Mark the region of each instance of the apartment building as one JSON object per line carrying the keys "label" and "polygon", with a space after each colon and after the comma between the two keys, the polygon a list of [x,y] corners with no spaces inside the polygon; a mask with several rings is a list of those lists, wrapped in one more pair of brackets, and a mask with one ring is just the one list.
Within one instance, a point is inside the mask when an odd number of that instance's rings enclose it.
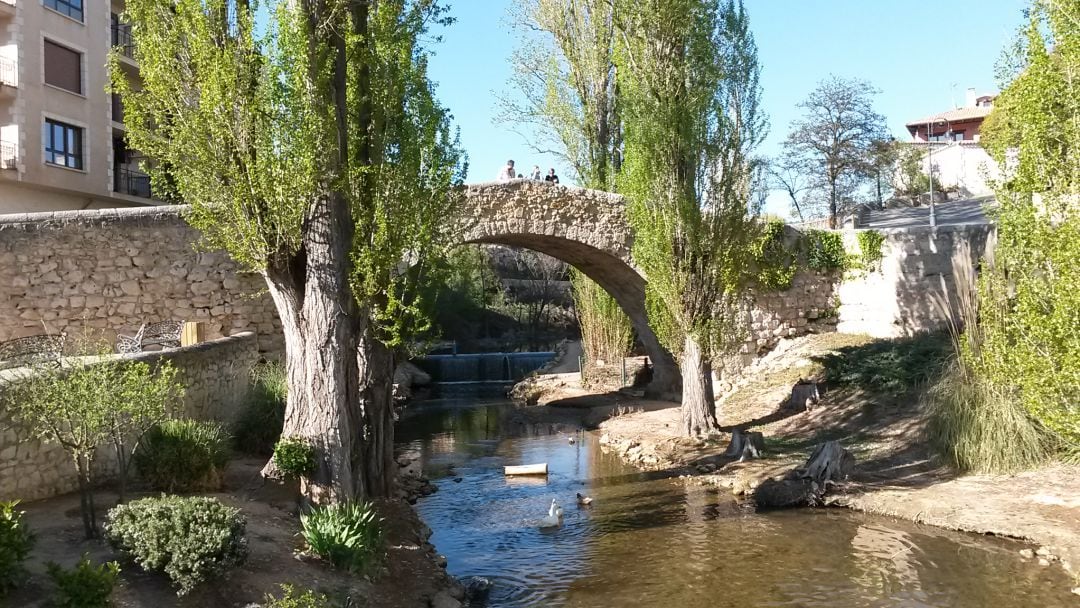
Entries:
{"label": "apartment building", "polygon": [[130,78],[138,80],[138,67],[133,58],[130,27],[120,21],[124,0],[0,0],[0,213],[140,206],[159,203],[153,199],[148,177],[139,170],[140,155],[126,146],[122,103],[118,96],[106,92],[108,83],[107,56],[112,48],[119,49],[122,66]]}

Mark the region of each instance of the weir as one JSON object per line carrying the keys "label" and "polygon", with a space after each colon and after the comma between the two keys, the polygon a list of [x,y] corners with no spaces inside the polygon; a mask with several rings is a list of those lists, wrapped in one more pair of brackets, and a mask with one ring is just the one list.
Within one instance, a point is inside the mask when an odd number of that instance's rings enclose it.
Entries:
{"label": "weir", "polygon": [[554,358],[555,352],[518,352],[508,353],[486,353],[430,355],[416,359],[414,363],[430,375],[433,382],[442,384],[453,383],[506,383],[519,381]]}

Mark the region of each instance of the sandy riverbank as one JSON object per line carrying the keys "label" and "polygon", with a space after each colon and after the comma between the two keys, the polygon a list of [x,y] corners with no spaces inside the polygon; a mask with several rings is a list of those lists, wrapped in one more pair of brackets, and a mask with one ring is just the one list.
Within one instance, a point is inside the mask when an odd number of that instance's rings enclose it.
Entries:
{"label": "sandy riverbank", "polygon": [[[956,530],[1015,538],[1032,543],[1017,558],[1036,560],[1049,567],[1064,566],[1080,586],[1080,466],[1054,464],[1016,475],[962,475],[934,461],[921,437],[925,421],[919,406],[919,387],[925,379],[916,368],[920,362],[931,367],[939,345],[926,341],[874,342],[867,337],[826,334],[787,342],[748,371],[737,388],[718,403],[718,417],[726,432],[707,440],[678,437],[679,408],[676,404],[639,399],[627,394],[587,395],[579,387],[563,386],[542,398],[552,411],[579,410],[585,423],[598,429],[604,446],[638,467],[686,477],[688,483],[712,484],[730,488],[734,495],[747,495],[764,479],[780,475],[804,462],[815,444],[828,439],[837,439],[856,456],[857,467],[849,483],[829,497],[829,504]],[[724,456],[731,430],[736,427],[764,432],[768,451],[762,460],[736,462]],[[780,407],[799,378],[814,378],[822,381],[823,397],[809,412],[794,413]],[[904,366],[903,373],[892,377],[888,366]]]}

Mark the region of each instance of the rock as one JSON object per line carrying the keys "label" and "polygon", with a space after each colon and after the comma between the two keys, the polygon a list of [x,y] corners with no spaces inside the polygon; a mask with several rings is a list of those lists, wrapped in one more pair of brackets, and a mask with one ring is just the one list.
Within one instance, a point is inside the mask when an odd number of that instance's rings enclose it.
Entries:
{"label": "rock", "polygon": [[464,587],[466,596],[470,605],[484,605],[493,585],[492,581],[488,578],[477,576],[472,576],[461,580]]}
{"label": "rock", "polygon": [[1045,558],[1039,558],[1038,560],[1038,564],[1042,566],[1048,566],[1050,565],[1050,561]]}
{"label": "rock", "polygon": [[444,590],[436,594],[430,601],[431,608],[462,608],[462,603],[451,595],[449,591]]}
{"label": "rock", "polygon": [[1046,546],[1041,546],[1035,551],[1035,555],[1042,557],[1052,557],[1052,552],[1050,548]]}
{"label": "rock", "polygon": [[1080,596],[1080,586],[1076,587],[1075,587],[1070,591],[1074,594]]}
{"label": "rock", "polygon": [[445,568],[447,565],[447,558],[443,555],[440,554],[435,556],[434,560],[436,564],[441,568]]}
{"label": "rock", "polygon": [[1034,556],[1034,552],[1030,549],[1026,549],[1026,548],[1019,551],[1022,558],[1028,559],[1032,559]]}

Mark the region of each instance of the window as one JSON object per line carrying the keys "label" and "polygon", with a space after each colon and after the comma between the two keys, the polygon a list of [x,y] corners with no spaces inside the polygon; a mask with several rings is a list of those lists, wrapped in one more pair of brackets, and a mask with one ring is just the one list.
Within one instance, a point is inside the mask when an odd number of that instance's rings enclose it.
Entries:
{"label": "window", "polygon": [[74,19],[81,22],[83,21],[83,4],[82,0],[44,0],[44,5],[49,8]]}
{"label": "window", "polygon": [[83,129],[50,119],[46,119],[43,137],[45,145],[45,159],[46,163],[77,169],[83,169]]}
{"label": "window", "polygon": [[45,39],[44,44],[44,74],[46,83],[82,95],[82,55],[78,52]]}

